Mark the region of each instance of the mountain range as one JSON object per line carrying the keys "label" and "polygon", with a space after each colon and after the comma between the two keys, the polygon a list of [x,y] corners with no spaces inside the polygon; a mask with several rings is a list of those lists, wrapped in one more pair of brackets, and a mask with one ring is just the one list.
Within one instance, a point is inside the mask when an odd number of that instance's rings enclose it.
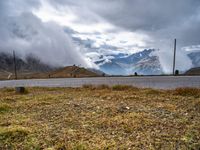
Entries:
{"label": "mountain range", "polygon": [[[94,61],[94,62],[99,68],[99,70],[89,69],[90,70],[99,74],[103,74],[104,73],[110,75],[132,75],[136,72],[140,75],[157,75],[162,74],[164,73],[161,65],[159,59],[159,57],[155,55],[156,50],[152,49],[145,49],[143,51],[129,55],[124,53],[114,54],[100,55],[98,59],[99,60]],[[45,64],[36,57],[32,55],[28,55],[26,58],[22,59],[16,55],[17,69],[20,72],[31,72],[35,73],[48,72],[58,69],[60,67],[53,67],[47,64]],[[10,54],[4,53],[0,53],[0,72],[13,72],[14,65],[13,62],[13,56]],[[189,53],[188,52],[188,56],[191,60],[194,68],[200,66],[200,51],[194,51]]]}
{"label": "mountain range", "polygon": [[[108,74],[115,75],[130,75],[135,73],[136,72],[141,75],[155,75],[164,74],[159,58],[155,53],[157,51],[154,49],[145,49],[143,51],[129,55],[122,54],[112,55],[112,57],[106,56],[104,59],[104,56],[101,56],[100,60],[96,61],[95,63],[99,66],[100,70]],[[194,68],[200,66],[200,51],[198,51],[188,52],[188,56],[191,60]]]}
{"label": "mountain range", "polygon": [[162,69],[158,56],[154,55],[155,50],[153,49],[145,49],[144,51],[140,52],[130,55],[121,55],[123,54],[117,55],[113,55],[113,59],[112,57],[110,60],[101,58],[103,59],[99,61],[94,62],[99,66],[102,71],[108,74],[117,75],[128,75],[133,74],[136,72],[138,73],[136,74],[148,75],[152,74],[156,75],[161,74],[163,73]]}

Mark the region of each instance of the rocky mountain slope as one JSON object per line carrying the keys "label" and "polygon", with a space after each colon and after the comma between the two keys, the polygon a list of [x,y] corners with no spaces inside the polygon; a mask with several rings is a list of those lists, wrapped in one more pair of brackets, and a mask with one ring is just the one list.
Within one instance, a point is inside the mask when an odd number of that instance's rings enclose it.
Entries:
{"label": "rocky mountain slope", "polygon": [[[49,65],[43,63],[38,59],[32,55],[30,55],[25,58],[26,59],[21,59],[20,57],[16,56],[16,61],[18,78],[22,79],[43,78],[58,78],[77,77],[87,77],[102,76],[102,73],[99,74],[93,71],[83,68],[77,66],[57,67],[53,67]],[[10,54],[4,53],[0,53],[0,79],[10,79],[14,78],[14,65],[13,56]]]}
{"label": "rocky mountain slope", "polygon": [[150,49],[149,50],[145,50],[141,52],[136,53],[128,56],[124,56],[120,57],[116,56],[116,58],[113,54],[113,58],[109,60],[106,59],[95,62],[99,66],[102,71],[108,74],[121,75],[127,75],[134,74],[134,72],[137,72],[138,74],[147,75],[151,75],[159,74],[163,73],[162,68],[159,61],[159,58],[152,53],[156,50]]}
{"label": "rocky mountain slope", "polygon": [[[21,59],[20,57],[16,56],[16,66],[18,71],[21,72],[46,72],[50,71],[54,69],[55,68],[41,62],[37,57],[30,55],[26,57],[25,60]],[[0,53],[0,71],[3,72],[13,72],[14,70],[14,65],[13,56],[11,54],[5,53]]]}

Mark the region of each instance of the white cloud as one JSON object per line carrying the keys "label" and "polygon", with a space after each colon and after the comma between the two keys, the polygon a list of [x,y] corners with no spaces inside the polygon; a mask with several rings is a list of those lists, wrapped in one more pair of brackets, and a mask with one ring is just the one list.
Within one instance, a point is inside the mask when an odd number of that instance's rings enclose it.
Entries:
{"label": "white cloud", "polygon": [[[90,52],[90,50],[84,49],[80,51],[76,49],[78,46],[73,44],[70,37],[68,37],[62,30],[62,26],[68,27],[76,31],[77,33],[73,35],[83,40],[87,40],[88,39],[93,41],[91,49],[100,54],[119,53],[119,52],[128,53],[132,53],[137,52],[146,48],[153,48],[160,49],[160,53],[158,53],[163,67],[166,72],[171,71],[171,64],[173,53],[173,39],[177,37],[178,41],[177,66],[182,70],[185,70],[191,67],[191,62],[187,56],[187,52],[184,50],[190,50],[199,49],[200,40],[199,42],[200,18],[200,0],[167,0],[154,1],[142,0],[114,0],[56,0],[7,0],[5,1],[0,1],[0,31],[1,35],[0,40],[1,49],[8,49],[12,48],[10,45],[17,48],[23,53],[34,51],[44,59],[47,58],[47,59],[55,57],[55,62],[59,61],[60,63],[67,64],[69,59],[72,62],[81,63],[92,66],[92,64],[84,55]],[[3,20],[6,18],[11,21],[10,16],[15,17],[25,12],[32,13],[38,17],[32,16],[32,20],[23,20],[22,17],[16,17],[20,20],[16,21],[20,28],[24,33],[20,35],[30,39],[19,38],[14,35],[10,36],[13,31],[12,27],[7,27]],[[29,25],[31,28],[26,29],[26,24],[30,21]],[[70,59],[75,56],[79,56],[80,60],[76,59]],[[41,55],[40,51],[45,53],[45,55]],[[59,57],[55,55],[60,53]],[[34,31],[38,32],[36,35]],[[54,25],[55,23],[59,25]]]}
{"label": "white cloud", "polygon": [[51,22],[45,23],[41,22],[39,18],[30,13],[23,13],[19,16],[7,17],[0,25],[1,28],[0,33],[3,31],[4,36],[0,36],[0,50],[5,52],[9,52],[14,50],[23,57],[30,54],[33,54],[39,58],[44,62],[53,65],[65,66],[66,65],[81,64],[82,66],[91,67],[91,62],[88,61],[80,52],[73,43],[71,38],[64,32],[62,27],[56,24]]}

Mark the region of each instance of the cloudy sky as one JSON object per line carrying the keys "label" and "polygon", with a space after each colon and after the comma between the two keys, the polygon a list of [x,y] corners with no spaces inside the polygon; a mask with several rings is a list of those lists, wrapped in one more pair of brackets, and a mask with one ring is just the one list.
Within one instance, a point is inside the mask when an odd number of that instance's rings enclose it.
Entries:
{"label": "cloudy sky", "polygon": [[[129,54],[141,51],[146,48],[153,48],[161,50],[157,54],[165,71],[170,71],[173,52],[173,41],[176,37],[178,42],[177,67],[183,70],[190,68],[192,64],[186,55],[189,50],[200,50],[200,0],[0,0],[0,51],[10,51],[14,49],[23,57],[30,53],[34,54],[41,58],[44,62],[60,65],[79,64],[89,67],[95,66],[88,57],[96,58],[98,55],[116,53],[125,53]],[[83,44],[89,46],[84,48]]]}

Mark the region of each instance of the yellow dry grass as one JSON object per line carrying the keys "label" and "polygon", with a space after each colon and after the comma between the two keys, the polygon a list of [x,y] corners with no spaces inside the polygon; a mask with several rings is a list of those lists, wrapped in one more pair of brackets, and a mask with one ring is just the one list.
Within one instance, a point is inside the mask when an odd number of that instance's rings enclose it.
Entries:
{"label": "yellow dry grass", "polygon": [[0,89],[0,149],[39,149],[72,149],[76,150],[99,149],[200,149],[200,104],[199,89],[181,89],[166,91],[162,90],[142,89],[117,85],[113,87],[103,85],[96,87],[90,85],[86,85],[82,88],[28,88],[28,93],[23,95],[16,94],[13,89]]}

